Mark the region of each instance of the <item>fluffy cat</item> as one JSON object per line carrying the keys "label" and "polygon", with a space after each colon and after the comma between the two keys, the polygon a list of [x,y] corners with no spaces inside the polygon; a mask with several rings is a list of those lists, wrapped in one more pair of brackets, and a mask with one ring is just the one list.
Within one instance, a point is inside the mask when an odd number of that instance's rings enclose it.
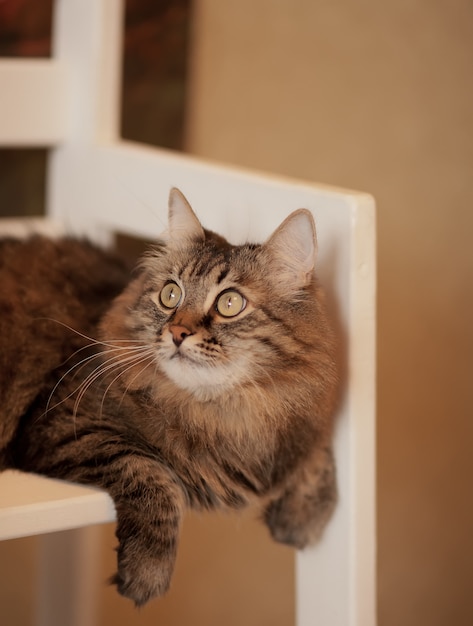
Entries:
{"label": "fluffy cat", "polygon": [[37,236],[25,241],[3,240],[0,244],[0,470],[10,467],[98,486],[110,493],[117,511],[118,570],[113,579],[120,593],[141,605],[167,591],[174,566],[181,520],[186,509],[240,508],[255,503],[275,540],[301,548],[318,537],[336,501],[335,473],[331,449],[332,418],[337,392],[334,336],[325,311],[324,298],[314,274],[316,251],[315,224],[307,210],[294,211],[264,244],[230,245],[225,239],[203,228],[183,195],[177,190],[170,191],[168,232],[142,260],[131,279],[128,268],[112,255],[76,239],[51,240]]}

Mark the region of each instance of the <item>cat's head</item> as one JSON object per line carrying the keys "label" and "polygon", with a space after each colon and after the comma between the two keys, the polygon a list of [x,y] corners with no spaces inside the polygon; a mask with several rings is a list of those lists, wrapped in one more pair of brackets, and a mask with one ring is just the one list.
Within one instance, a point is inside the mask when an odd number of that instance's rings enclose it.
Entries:
{"label": "cat's head", "polygon": [[156,247],[143,259],[139,276],[116,302],[104,327],[109,339],[131,339],[141,341],[152,351],[154,367],[148,369],[147,378],[155,368],[177,386],[203,401],[210,400],[239,387],[250,384],[272,384],[279,375],[304,362],[319,336],[314,318],[317,308],[317,288],[314,276],[316,253],[316,235],[314,221],[309,211],[301,209],[291,214],[263,244],[230,245],[225,239],[203,228],[186,199],[174,188],[170,193],[168,229]]}

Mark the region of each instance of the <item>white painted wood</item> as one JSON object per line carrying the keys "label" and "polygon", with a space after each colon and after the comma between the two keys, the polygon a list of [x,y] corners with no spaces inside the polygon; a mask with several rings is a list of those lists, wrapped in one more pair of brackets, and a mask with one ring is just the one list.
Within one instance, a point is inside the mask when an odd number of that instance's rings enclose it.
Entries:
{"label": "white painted wood", "polygon": [[9,539],[75,528],[115,520],[115,513],[113,503],[109,496],[100,490],[66,482],[15,471],[0,472],[0,540]]}
{"label": "white painted wood", "polygon": [[68,68],[68,79],[67,83],[69,107],[67,122],[67,142],[88,142],[96,140],[113,140],[118,136],[120,107],[120,93],[122,58],[123,0],[56,0],[54,16],[52,49],[55,60]]}
{"label": "white painted wood", "polygon": [[64,138],[66,130],[67,99],[66,94],[66,69],[60,62],[44,59],[2,59],[0,63],[0,146],[53,146]]}
{"label": "white painted wood", "polygon": [[298,626],[310,626],[315,624],[372,626],[376,624],[376,499],[375,435],[376,431],[375,398],[375,305],[376,279],[374,206],[369,200],[367,206],[362,205],[352,215],[347,293],[338,293],[338,301],[345,310],[343,317],[346,321],[348,379],[345,400],[338,415],[338,429],[335,443],[340,493],[338,509],[321,544],[300,554],[296,562]]}
{"label": "white painted wood", "polygon": [[22,218],[0,218],[0,237],[11,237],[23,239],[33,235],[41,235],[53,237],[61,236],[65,234],[65,230],[63,222],[47,219],[40,217],[36,218],[32,217],[26,217]]}

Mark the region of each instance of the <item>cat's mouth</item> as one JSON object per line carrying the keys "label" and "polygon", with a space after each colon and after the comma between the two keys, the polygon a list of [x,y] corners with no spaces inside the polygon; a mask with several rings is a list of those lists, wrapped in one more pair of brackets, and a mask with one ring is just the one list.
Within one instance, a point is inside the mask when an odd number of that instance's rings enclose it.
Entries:
{"label": "cat's mouth", "polygon": [[232,359],[226,359],[213,353],[207,354],[200,349],[184,342],[180,347],[167,345],[167,349],[161,352],[159,363],[160,369],[177,387],[191,393],[197,400],[204,401],[214,399],[237,385],[239,385],[251,375],[251,367],[245,355],[236,356]]}
{"label": "cat's mouth", "polygon": [[179,361],[196,364],[197,365],[202,365],[201,359],[197,359],[190,353],[183,350],[179,347],[177,347],[174,352],[169,358],[170,361],[180,362]]}

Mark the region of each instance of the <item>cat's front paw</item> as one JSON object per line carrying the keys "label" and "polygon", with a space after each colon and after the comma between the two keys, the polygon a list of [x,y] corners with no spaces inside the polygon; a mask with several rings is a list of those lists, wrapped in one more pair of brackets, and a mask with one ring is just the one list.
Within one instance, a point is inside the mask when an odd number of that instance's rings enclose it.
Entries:
{"label": "cat's front paw", "polygon": [[145,563],[142,561],[129,565],[120,565],[117,573],[110,579],[110,583],[116,585],[118,592],[123,596],[133,601],[137,607],[142,606],[152,599],[164,595],[169,589],[173,568],[161,567],[159,563]]}
{"label": "cat's front paw", "polygon": [[175,547],[170,547],[159,549],[159,545],[155,545],[150,549],[146,549],[146,546],[141,546],[138,541],[133,540],[119,546],[118,551],[118,572],[110,579],[111,583],[116,585],[119,593],[134,602],[136,606],[142,606],[152,599],[164,595],[169,589],[174,568],[176,553]]}
{"label": "cat's front paw", "polygon": [[269,504],[264,513],[264,520],[274,540],[301,549],[312,543],[316,542],[321,536],[324,529],[335,508],[337,497],[334,468],[333,464],[329,463],[322,471],[314,473],[285,493],[279,498],[274,500]]}
{"label": "cat's front paw", "polygon": [[300,549],[305,547],[312,542],[312,534],[309,529],[307,522],[301,523],[293,513],[285,506],[283,501],[279,500],[272,503],[265,511],[264,520],[268,528],[273,539],[278,542]]}
{"label": "cat's front paw", "polygon": [[313,514],[310,518],[306,515],[301,515],[299,511],[292,511],[288,508],[280,501],[275,501],[267,509],[265,513],[264,519],[272,537],[276,541],[298,549],[302,549],[312,543],[314,543],[321,534],[326,522],[325,516],[321,517]]}

